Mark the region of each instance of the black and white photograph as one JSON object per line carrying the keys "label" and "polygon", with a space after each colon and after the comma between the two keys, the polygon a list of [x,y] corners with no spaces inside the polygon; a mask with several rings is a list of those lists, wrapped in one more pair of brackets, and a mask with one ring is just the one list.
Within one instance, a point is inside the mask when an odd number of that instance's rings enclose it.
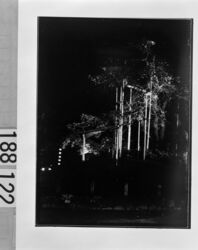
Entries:
{"label": "black and white photograph", "polygon": [[191,228],[191,155],[192,69],[192,19],[152,19],[64,17],[37,17],[37,130],[36,153],[36,226],[57,226],[163,228]]}

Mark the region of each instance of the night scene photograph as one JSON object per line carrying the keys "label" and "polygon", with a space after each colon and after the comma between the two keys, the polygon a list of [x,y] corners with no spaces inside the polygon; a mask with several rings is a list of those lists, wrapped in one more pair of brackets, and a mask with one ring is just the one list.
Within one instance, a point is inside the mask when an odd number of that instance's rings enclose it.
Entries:
{"label": "night scene photograph", "polygon": [[36,192],[36,226],[132,227],[137,228],[190,228],[191,188],[191,140],[192,58],[192,38],[193,24],[191,19],[148,19],[114,18],[39,17],[38,21],[37,66],[37,141]]}

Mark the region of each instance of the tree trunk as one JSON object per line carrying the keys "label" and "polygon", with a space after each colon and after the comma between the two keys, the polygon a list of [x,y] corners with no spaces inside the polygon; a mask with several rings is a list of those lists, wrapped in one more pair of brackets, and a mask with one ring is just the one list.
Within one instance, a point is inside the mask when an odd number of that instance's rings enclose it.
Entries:
{"label": "tree trunk", "polygon": [[165,126],[166,128],[165,121],[162,121],[161,124],[160,138],[161,142],[164,138],[165,132]]}
{"label": "tree trunk", "polygon": [[179,125],[179,113],[177,113],[176,116],[176,126],[178,129]]}
{"label": "tree trunk", "polygon": [[[177,106],[176,121],[176,125],[177,131],[176,129],[177,133],[176,131],[176,136],[179,136],[179,134],[178,130],[180,121],[179,120],[179,103]],[[176,138],[176,141],[175,150],[176,154],[175,154],[177,158],[178,155],[178,145],[177,141],[178,141]]]}
{"label": "tree trunk", "polygon": [[95,181],[93,181],[95,180],[91,181],[90,188],[91,194],[92,196],[95,192]]}
{"label": "tree trunk", "polygon": [[158,143],[159,140],[159,120],[158,122],[159,119],[157,115],[155,117],[154,126],[155,136]]}
{"label": "tree trunk", "polygon": [[[165,121],[162,121],[161,125],[160,140],[162,141],[164,138],[166,126]],[[162,109],[165,113],[165,109],[167,105],[167,101],[165,101],[162,107]]]}
{"label": "tree trunk", "polygon": [[[179,136],[178,130],[179,124],[179,113],[177,113],[176,116],[176,122],[177,134],[175,135]],[[178,145],[177,141],[178,141],[176,137],[175,151],[176,158],[178,155]]]}
{"label": "tree trunk", "polygon": [[138,153],[140,150],[140,120],[138,120],[138,136],[137,147]]}
{"label": "tree trunk", "polygon": [[127,197],[128,195],[128,191],[129,187],[128,182],[124,184],[124,196]]}
{"label": "tree trunk", "polygon": [[82,152],[82,161],[85,161],[85,148],[86,142],[85,135],[83,132],[83,139]]}
{"label": "tree trunk", "polygon": [[122,102],[122,87],[120,87],[120,92],[119,107],[119,115],[118,130],[118,144],[119,156],[117,157],[120,157],[121,151],[121,144],[120,146],[121,142],[121,114],[122,106],[121,108]]}
{"label": "tree trunk", "polygon": [[149,101],[149,110],[148,125],[147,140],[147,151],[149,149],[150,135],[150,129],[151,115],[152,100],[152,95],[150,92]]}
{"label": "tree trunk", "polygon": [[129,110],[130,114],[129,112],[128,123],[128,139],[127,150],[130,151],[131,145],[131,119],[132,121],[131,117],[132,119],[131,115],[132,107],[131,108],[132,104],[132,88],[130,88],[130,95],[129,106]]}
{"label": "tree trunk", "polygon": [[144,123],[144,147],[143,156],[143,160],[145,160],[146,156],[146,141],[147,137],[146,139],[147,125],[147,103],[148,99],[147,101],[147,95],[145,95],[145,115],[144,120],[145,118]]}
{"label": "tree trunk", "polygon": [[118,160],[119,156],[119,128],[116,128],[116,160]]}
{"label": "tree trunk", "polygon": [[122,154],[122,148],[123,132],[123,122],[124,106],[124,91],[123,87],[121,87],[120,96],[120,110],[121,114],[120,121],[120,125],[119,140],[119,148],[120,158]]}
{"label": "tree trunk", "polygon": [[116,88],[116,102],[115,109],[116,113],[115,118],[115,156],[117,162],[118,159],[118,127],[117,129],[118,125],[117,113],[118,109],[118,88]]}

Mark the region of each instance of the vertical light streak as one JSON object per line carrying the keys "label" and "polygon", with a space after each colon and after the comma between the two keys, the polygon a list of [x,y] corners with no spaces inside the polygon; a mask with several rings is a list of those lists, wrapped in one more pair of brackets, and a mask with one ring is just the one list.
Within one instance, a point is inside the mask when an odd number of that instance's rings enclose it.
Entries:
{"label": "vertical light streak", "polygon": [[146,139],[147,124],[147,108],[148,104],[147,101],[148,103],[147,95],[145,95],[145,110],[144,125],[144,146],[143,157],[144,161],[146,157],[146,141],[147,137]]}
{"label": "vertical light streak", "polygon": [[130,88],[129,106],[129,110],[128,123],[128,139],[127,150],[130,151],[131,143],[131,124],[132,116],[131,118],[132,104],[132,88]]}

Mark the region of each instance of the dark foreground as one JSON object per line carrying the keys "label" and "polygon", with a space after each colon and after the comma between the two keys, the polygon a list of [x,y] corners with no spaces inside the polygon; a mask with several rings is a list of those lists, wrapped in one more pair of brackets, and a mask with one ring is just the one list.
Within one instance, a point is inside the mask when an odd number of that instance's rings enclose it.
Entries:
{"label": "dark foreground", "polygon": [[155,210],[151,212],[149,211],[141,211],[141,209],[137,209],[137,211],[116,211],[111,209],[101,210],[75,210],[64,208],[44,208],[40,210],[39,216],[40,218],[39,223],[36,224],[39,226],[97,226],[101,227],[105,226],[116,227],[141,227],[164,228],[188,228],[187,221],[187,216],[184,210],[178,208],[167,211],[157,211]]}
{"label": "dark foreground", "polygon": [[117,166],[109,164],[104,164],[100,161],[99,165],[88,163],[83,164],[69,164],[55,172],[46,173],[41,176],[37,188],[37,207],[36,222],[37,226],[72,226],[127,227],[175,228],[190,228],[189,220],[190,216],[189,207],[189,185],[188,174],[186,166],[181,162],[174,161],[161,163],[157,162],[127,161]]}

